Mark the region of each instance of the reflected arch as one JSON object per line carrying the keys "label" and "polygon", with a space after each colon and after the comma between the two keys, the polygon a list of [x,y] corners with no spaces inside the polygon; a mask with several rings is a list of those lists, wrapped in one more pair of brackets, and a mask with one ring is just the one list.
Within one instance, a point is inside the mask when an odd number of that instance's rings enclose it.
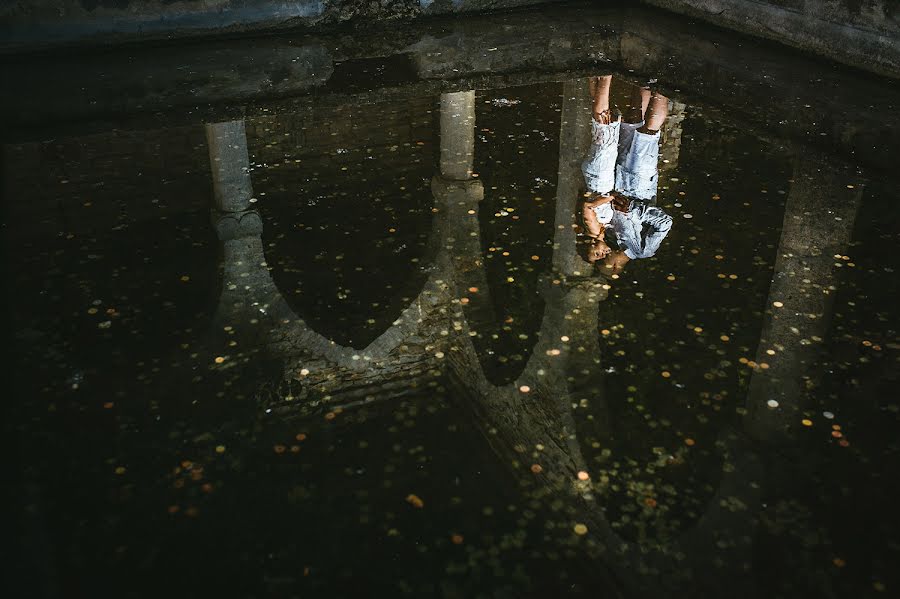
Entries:
{"label": "reflected arch", "polygon": [[357,100],[341,106],[254,118],[247,122],[248,150],[254,164],[253,184],[260,201],[256,205],[264,223],[262,238],[271,277],[292,311],[323,336],[344,347],[362,350],[385,331],[422,289],[431,267],[433,204],[428,186],[433,170],[432,101],[427,97],[400,104],[384,100]]}
{"label": "reflected arch", "polygon": [[[216,205],[213,211],[213,220],[222,248],[223,282],[217,317],[220,328],[227,326],[239,330],[239,336],[248,337],[263,345],[275,345],[321,356],[340,366],[353,369],[364,369],[367,362],[381,360],[415,329],[422,318],[436,303],[436,281],[432,267],[421,291],[400,313],[387,329],[360,350],[337,343],[319,333],[294,311],[273,280],[266,258],[262,239],[263,220],[251,201],[253,194],[244,121],[234,121],[206,125]],[[432,232],[425,254],[427,259],[437,248],[442,228],[439,223],[432,225]]]}
{"label": "reflected arch", "polygon": [[[639,595],[655,596],[689,583],[689,573],[703,568],[724,551],[734,550],[738,564],[750,550],[761,471],[753,452],[749,451],[742,431],[723,431],[717,444],[726,465],[718,488],[698,522],[661,546],[623,540],[610,523],[590,484],[578,474],[591,471],[580,447],[572,407],[584,385],[602,389],[602,380],[579,381],[578,372],[599,372],[598,317],[597,303],[606,298],[606,281],[585,277],[590,272],[575,251],[573,227],[576,200],[580,192],[580,161],[586,148],[590,117],[584,80],[567,83],[563,115],[554,253],[555,277],[545,289],[545,305],[540,338],[521,374],[511,384],[497,385],[488,380],[480,366],[464,309],[455,301],[452,315],[455,334],[448,350],[449,376],[454,389],[501,459],[507,462],[539,500],[562,504],[563,525],[586,524],[588,550],[609,565],[613,575]],[[467,209],[464,186],[458,186],[456,198],[448,196],[448,211],[457,210],[456,218],[450,217],[449,240],[464,240],[448,247],[456,298],[478,276],[471,239],[478,237],[472,209]],[[477,201],[471,193],[467,201]]]}

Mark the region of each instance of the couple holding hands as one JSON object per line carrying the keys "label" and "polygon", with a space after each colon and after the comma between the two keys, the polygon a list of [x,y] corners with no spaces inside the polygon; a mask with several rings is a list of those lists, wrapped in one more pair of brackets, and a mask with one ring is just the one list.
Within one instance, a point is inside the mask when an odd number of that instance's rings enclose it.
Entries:
{"label": "couple holding hands", "polygon": [[[651,257],[655,252],[672,227],[672,218],[656,206],[660,132],[668,113],[668,98],[647,87],[634,86],[629,103],[623,115],[612,116],[609,100],[612,75],[590,78],[592,102],[591,141],[590,152],[581,166],[588,192],[581,211],[587,243],[581,246],[583,258],[607,274],[617,274],[630,260]],[[619,247],[613,250],[608,241]]]}

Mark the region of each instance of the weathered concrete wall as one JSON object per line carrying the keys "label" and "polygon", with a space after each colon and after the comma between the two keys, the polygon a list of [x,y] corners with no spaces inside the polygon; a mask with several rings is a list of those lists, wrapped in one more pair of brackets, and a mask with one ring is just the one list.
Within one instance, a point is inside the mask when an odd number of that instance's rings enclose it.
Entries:
{"label": "weathered concrete wall", "polygon": [[774,40],[866,70],[895,78],[900,77],[900,3],[896,0],[644,0],[646,3],[700,18],[718,25]]}
{"label": "weathered concrete wall", "polygon": [[[554,19],[541,21],[532,10],[478,15],[457,19],[424,19],[386,30],[359,31],[354,35],[269,36],[244,43],[222,40],[158,47],[151,45],[122,48],[116,53],[61,53],[0,61],[0,77],[16,94],[0,94],[0,110],[7,116],[0,124],[0,139],[5,142],[46,139],[118,129],[153,129],[243,118],[250,124],[258,117],[344,107],[349,100],[407,102],[409,97],[565,79],[604,70],[657,81],[659,86],[692,105],[715,106],[770,134],[849,156],[868,166],[892,169],[900,137],[897,93],[890,81],[843,69],[772,43],[748,44],[745,38],[646,6],[611,8],[562,5],[554,8]],[[383,67],[389,64],[395,80],[374,79],[370,73]]]}
{"label": "weathered concrete wall", "polygon": [[[347,21],[371,26],[373,22],[433,15],[497,10],[566,0],[9,0],[0,4],[0,54],[10,54],[70,45],[166,40],[207,35],[267,31],[298,27],[319,30]],[[729,28],[771,39],[883,75],[900,78],[900,0],[643,0],[648,4],[696,17]],[[590,4],[616,5],[609,0],[593,0]]]}
{"label": "weathered concrete wall", "polygon": [[355,19],[384,20],[432,15],[492,10],[536,4],[555,0],[14,0],[0,3],[0,52],[8,53],[40,49],[71,43],[103,43],[121,41],[146,41],[190,37],[207,34],[235,33],[303,26],[320,28],[327,25]]}

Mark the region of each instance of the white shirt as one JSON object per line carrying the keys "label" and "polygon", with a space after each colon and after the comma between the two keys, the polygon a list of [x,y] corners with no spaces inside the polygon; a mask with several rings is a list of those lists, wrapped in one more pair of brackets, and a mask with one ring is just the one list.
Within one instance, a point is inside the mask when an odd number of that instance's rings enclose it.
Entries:
{"label": "white shirt", "polygon": [[629,205],[627,214],[614,209],[611,201],[592,208],[599,221],[612,231],[620,247],[629,259],[649,258],[655,254],[663,240],[668,234],[672,226],[672,218],[662,210],[645,202],[632,200]]}

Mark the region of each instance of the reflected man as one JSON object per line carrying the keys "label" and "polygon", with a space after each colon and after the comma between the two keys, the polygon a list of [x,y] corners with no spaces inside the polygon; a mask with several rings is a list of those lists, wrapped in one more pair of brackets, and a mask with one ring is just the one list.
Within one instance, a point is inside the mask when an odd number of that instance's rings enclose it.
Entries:
{"label": "reflected man", "polygon": [[[609,94],[612,76],[603,76],[590,79],[592,101],[591,148],[581,167],[590,198],[583,203],[582,214],[586,233],[589,239],[585,259],[593,264],[601,261],[601,268],[608,273],[619,273],[628,261],[653,256],[672,226],[672,218],[656,206],[660,133],[668,112],[668,98],[646,87],[634,86],[624,120],[621,116],[613,117],[609,105]],[[619,249],[613,250],[605,239],[610,233]]]}

